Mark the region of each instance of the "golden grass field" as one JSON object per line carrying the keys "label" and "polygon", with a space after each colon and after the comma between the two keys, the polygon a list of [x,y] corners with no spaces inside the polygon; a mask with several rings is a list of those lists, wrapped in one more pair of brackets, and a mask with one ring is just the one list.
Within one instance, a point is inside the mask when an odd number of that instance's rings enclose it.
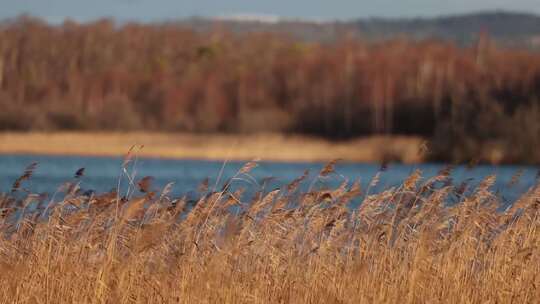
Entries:
{"label": "golden grass field", "polygon": [[256,158],[260,158],[264,160],[289,161],[328,161],[337,158],[350,161],[367,162],[390,160],[396,160],[407,163],[416,163],[422,161],[421,146],[423,141],[416,137],[371,137],[344,142],[331,142],[321,139],[297,136],[288,136],[276,134],[242,135],[214,135],[147,133],[94,133],[72,132],[46,133],[27,133],[5,132],[0,134],[0,154],[28,153],[33,154],[110,156],[122,156],[132,145],[141,144],[145,146],[140,152],[140,156],[171,158],[183,158],[221,160],[225,159],[234,160],[250,160]]}
{"label": "golden grass field", "polygon": [[[78,178],[65,186],[65,195],[52,199],[26,193],[21,186],[32,174],[32,166],[17,180],[11,193],[0,196],[1,219],[0,224],[0,303],[539,303],[540,290],[540,183],[525,194],[507,210],[496,211],[501,199],[489,190],[497,177],[489,176],[469,195],[464,194],[462,185],[453,185],[446,169],[435,178],[423,179],[418,170],[397,187],[373,195],[371,189],[378,181],[377,174],[366,189],[344,179],[338,188],[327,189],[321,181],[339,177],[331,162],[321,170],[315,180],[302,176],[281,189],[270,191],[254,184],[255,197],[246,196],[241,190],[227,191],[237,179],[249,180],[249,173],[257,164],[250,161],[223,188],[213,192],[204,182],[199,189],[201,197],[196,203],[169,196],[169,189],[153,189],[150,183],[133,181],[131,191],[124,198],[115,193],[86,196],[78,192]],[[444,206],[449,200],[456,205]]]}

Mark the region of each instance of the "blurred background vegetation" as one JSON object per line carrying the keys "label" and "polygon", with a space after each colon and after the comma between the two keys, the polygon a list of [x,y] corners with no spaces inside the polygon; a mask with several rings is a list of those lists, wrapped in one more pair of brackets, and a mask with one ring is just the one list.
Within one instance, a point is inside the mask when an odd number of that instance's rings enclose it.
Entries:
{"label": "blurred background vegetation", "polygon": [[[528,46],[501,43],[487,31],[445,39],[415,32],[406,37],[395,31],[384,39],[372,39],[375,25],[383,29],[391,26],[383,22],[364,25],[369,31],[364,35],[345,24],[321,25],[291,24],[289,32],[281,30],[283,25],[267,25],[254,23],[260,27],[256,32],[248,25],[230,21],[214,22],[195,20],[187,22],[153,24],[117,23],[106,19],[84,24],[68,21],[58,25],[50,25],[38,19],[25,16],[0,24],[0,130],[139,130],[177,132],[226,133],[274,132],[316,135],[337,141],[372,135],[414,135],[431,140],[431,160],[466,161],[477,158],[508,162],[540,163],[540,53],[530,44],[536,40],[528,36]],[[333,39],[326,39],[331,28]],[[297,35],[299,27],[305,35]]]}

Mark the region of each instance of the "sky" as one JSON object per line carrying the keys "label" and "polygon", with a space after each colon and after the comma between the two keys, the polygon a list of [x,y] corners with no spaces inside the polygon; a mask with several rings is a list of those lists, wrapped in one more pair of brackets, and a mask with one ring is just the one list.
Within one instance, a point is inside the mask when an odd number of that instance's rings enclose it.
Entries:
{"label": "sky", "polygon": [[60,22],[67,18],[83,22],[106,17],[112,17],[124,21],[140,21],[147,22],[167,20],[196,16],[202,17],[260,15],[268,17],[276,16],[286,18],[320,20],[318,21],[339,20],[344,20],[369,17],[426,17],[484,11],[505,10],[540,14],[540,0],[212,0],[191,0],[187,1],[179,0],[0,0],[0,19],[15,17],[22,14],[28,14],[46,19],[51,22]]}

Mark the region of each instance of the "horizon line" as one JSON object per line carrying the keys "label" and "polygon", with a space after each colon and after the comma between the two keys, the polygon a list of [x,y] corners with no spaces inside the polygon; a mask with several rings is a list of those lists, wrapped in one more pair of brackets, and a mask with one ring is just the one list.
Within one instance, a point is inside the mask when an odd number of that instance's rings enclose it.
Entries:
{"label": "horizon line", "polygon": [[93,18],[86,18],[79,16],[42,16],[30,13],[22,13],[18,15],[0,18],[0,23],[15,21],[22,18],[36,19],[44,22],[50,25],[60,25],[65,22],[69,21],[81,24],[89,24],[105,20],[110,20],[116,23],[125,24],[129,23],[150,24],[157,24],[197,20],[234,22],[275,24],[292,22],[322,24],[343,23],[366,21],[426,21],[449,18],[468,17],[482,15],[494,15],[499,14],[528,16],[540,18],[540,13],[515,10],[497,9],[491,10],[474,10],[462,13],[455,13],[396,17],[382,16],[371,16],[347,18],[298,17],[283,16],[278,14],[273,14],[245,12],[204,16],[206,15],[196,15],[162,18],[151,20],[141,20],[137,18],[125,18],[105,15]]}

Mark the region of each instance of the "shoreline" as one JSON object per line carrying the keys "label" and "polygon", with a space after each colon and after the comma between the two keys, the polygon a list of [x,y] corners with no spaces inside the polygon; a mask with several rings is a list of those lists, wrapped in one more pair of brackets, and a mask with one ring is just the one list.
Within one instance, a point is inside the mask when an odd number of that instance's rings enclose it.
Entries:
{"label": "shoreline", "polygon": [[333,142],[318,138],[297,135],[269,134],[203,134],[173,133],[127,132],[0,132],[0,155],[17,154],[63,156],[118,157],[123,157],[133,145],[144,145],[136,154],[141,157],[172,159],[248,161],[257,158],[263,161],[296,162],[322,162],[337,159],[348,162],[378,162],[389,160],[410,164],[424,162],[419,149],[424,139],[417,137],[395,136],[372,136],[345,141]]}

